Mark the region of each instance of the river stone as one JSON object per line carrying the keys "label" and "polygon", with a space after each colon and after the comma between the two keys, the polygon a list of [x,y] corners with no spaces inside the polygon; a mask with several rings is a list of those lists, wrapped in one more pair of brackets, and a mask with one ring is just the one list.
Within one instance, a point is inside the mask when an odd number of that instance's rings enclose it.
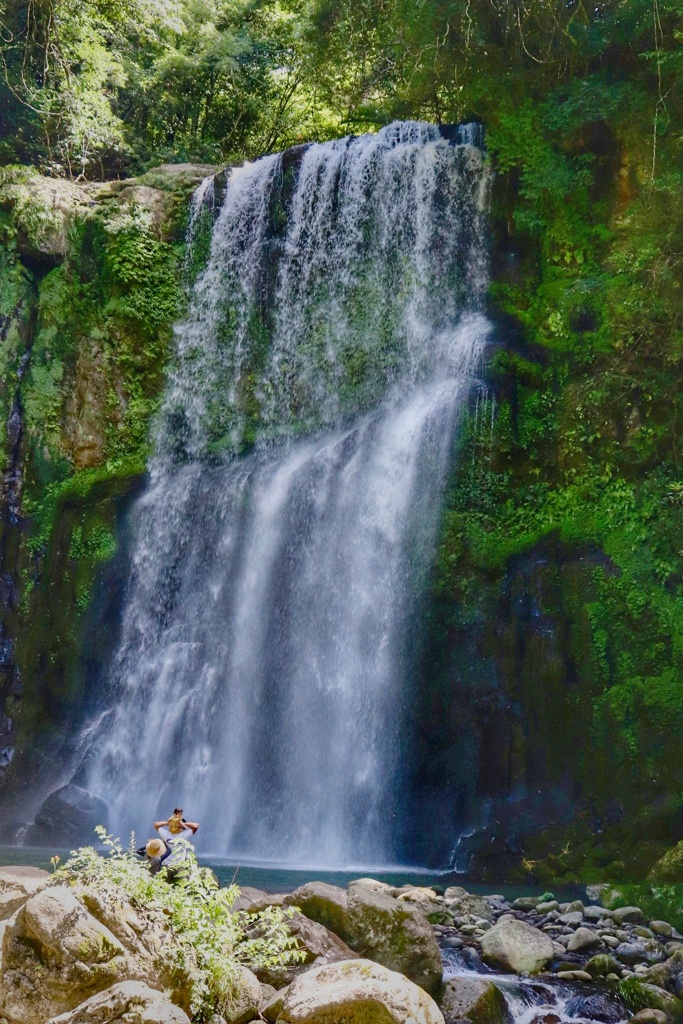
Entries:
{"label": "river stone", "polygon": [[514,910],[525,912],[529,912],[534,910],[543,902],[542,897],[518,897],[513,901],[511,905]]}
{"label": "river stone", "polygon": [[298,907],[305,916],[311,920],[320,923],[345,941],[349,943],[348,908],[347,892],[342,888],[322,882],[311,882],[300,887],[284,898],[285,905]]}
{"label": "river stone", "polygon": [[347,943],[352,949],[394,971],[398,971],[430,993],[435,992],[441,982],[443,970],[440,951],[431,925],[415,906],[353,883],[348,887],[347,902]]}
{"label": "river stone", "polygon": [[642,943],[629,942],[629,943],[623,942],[615,949],[615,954],[620,961],[629,965],[633,965],[640,962],[648,962],[653,963],[663,959],[663,954],[659,953]]}
{"label": "river stone", "polygon": [[683,1003],[678,997],[659,987],[646,982],[641,982],[641,990],[648,1003],[649,1007],[664,1012],[671,1021],[678,1022],[683,1020]]}
{"label": "river stone", "polygon": [[644,915],[641,909],[633,906],[620,907],[613,911],[613,918],[618,927],[626,923],[639,924],[644,921]]}
{"label": "river stone", "polygon": [[506,1019],[506,1003],[502,991],[484,977],[470,976],[452,977],[445,982],[439,1002],[440,1007],[446,1022],[465,1019],[474,1024],[503,1024]]}
{"label": "river stone", "polygon": [[548,914],[559,910],[559,904],[557,900],[552,900],[547,902],[538,904],[535,909],[535,912],[540,915]]}
{"label": "river stone", "polygon": [[488,962],[501,966],[506,969],[518,973],[526,972],[531,973],[539,971],[554,955],[553,943],[549,936],[533,926],[510,917],[505,917],[500,919],[496,925],[484,934],[481,941],[483,957]]}
{"label": "river stone", "polygon": [[28,830],[26,840],[29,845],[44,846],[71,846],[79,844],[92,845],[95,840],[95,827],[99,825],[108,826],[108,808],[105,802],[79,786],[68,784],[50,794],[39,809],[34,822]]}
{"label": "river stone", "polygon": [[267,1001],[262,1004],[260,1011],[260,1016],[270,1022],[275,1022],[282,1010],[284,1005],[284,1000],[289,989],[289,986],[286,987],[274,993]]}
{"label": "river stone", "polygon": [[572,927],[579,926],[583,919],[583,913],[580,911],[570,911],[563,914],[558,918],[559,922],[567,926]]}
{"label": "river stone", "polygon": [[397,973],[369,960],[359,959],[312,969],[296,979],[287,991],[282,1008],[277,1018],[278,1024],[335,1024],[342,1021],[351,1024],[444,1024],[444,1019],[437,1005],[425,991]]}
{"label": "river stone", "polygon": [[72,1010],[50,1020],[47,1024],[130,1024],[189,1024],[189,1019],[183,1010],[176,1006],[162,993],[154,990],[141,981],[124,981],[92,996]]}
{"label": "river stone", "polygon": [[309,969],[311,965],[318,966],[338,961],[356,959],[358,955],[332,932],[319,923],[312,921],[296,910],[287,923],[291,932],[297,936],[300,947],[306,955],[302,963],[281,967],[260,968],[257,972],[259,979],[279,989],[293,981],[295,977]]}
{"label": "river stone", "polygon": [[664,921],[655,920],[650,922],[649,927],[654,934],[665,938],[670,938],[673,933],[673,927],[668,923]]}
{"label": "river stone", "polygon": [[630,1019],[630,1024],[667,1024],[668,1019],[666,1014],[663,1011],[652,1008],[646,1008],[634,1014]]}
{"label": "river stone", "polygon": [[475,895],[468,894],[451,902],[450,907],[456,914],[473,916],[491,922],[494,920],[494,911],[485,898]]}
{"label": "river stone", "polygon": [[596,922],[603,919],[612,918],[612,912],[599,906],[591,905],[584,908],[583,915],[586,920]]}
{"label": "river stone", "polygon": [[244,966],[238,966],[236,975],[228,986],[229,991],[224,998],[224,1004],[220,1012],[226,1024],[245,1024],[258,1017],[262,999],[261,984],[255,975]]}
{"label": "river stone", "polygon": [[620,1001],[603,993],[597,993],[589,996],[579,995],[572,998],[567,1004],[565,1013],[569,1017],[576,1017],[599,1022],[603,1024],[616,1024],[624,1019],[625,1015],[623,1007]]}
{"label": "river stone", "polygon": [[585,927],[579,927],[569,938],[567,949],[571,952],[577,952],[589,950],[601,944],[601,939],[596,933]]}
{"label": "river stone", "polygon": [[467,890],[459,886],[451,886],[445,889],[444,900],[447,902],[458,900],[471,894]]}

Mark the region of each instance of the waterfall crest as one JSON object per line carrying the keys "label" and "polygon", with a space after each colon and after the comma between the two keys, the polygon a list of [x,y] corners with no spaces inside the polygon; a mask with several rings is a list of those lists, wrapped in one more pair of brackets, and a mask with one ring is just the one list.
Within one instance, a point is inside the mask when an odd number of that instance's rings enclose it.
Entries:
{"label": "waterfall crest", "polygon": [[401,786],[407,771],[406,719],[419,696],[410,692],[423,591],[434,550],[440,507],[460,408],[476,373],[489,326],[480,311],[487,282],[485,235],[487,175],[481,150],[470,144],[452,144],[432,125],[412,122],[392,124],[375,135],[344,139],[262,159],[230,172],[215,225],[208,264],[194,285],[188,317],[176,329],[176,353],[157,423],[149,486],[134,510],[135,544],[120,641],[110,672],[111,711],[89,767],[89,787],[109,802],[114,831],[147,833],[151,821],[177,804],[202,825],[202,850],[240,860],[335,867],[392,864],[404,857]]}

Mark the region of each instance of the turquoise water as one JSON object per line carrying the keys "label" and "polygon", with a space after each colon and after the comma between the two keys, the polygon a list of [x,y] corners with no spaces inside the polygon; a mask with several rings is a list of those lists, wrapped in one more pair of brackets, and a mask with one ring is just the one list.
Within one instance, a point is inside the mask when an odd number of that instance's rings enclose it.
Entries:
{"label": "turquoise water", "polygon": [[[426,886],[438,885],[443,888],[452,885],[459,885],[474,893],[483,895],[499,893],[510,899],[523,895],[538,895],[543,891],[552,891],[556,897],[567,900],[585,896],[585,889],[580,886],[546,886],[470,881],[465,875],[452,873],[436,873],[409,868],[386,871],[321,871],[313,868],[294,870],[270,866],[240,866],[217,861],[213,858],[203,858],[199,853],[201,863],[213,869],[223,887],[234,882],[240,886],[248,886],[274,893],[290,892],[306,882],[321,881],[344,887],[352,880],[369,876],[395,886],[407,885]],[[50,870],[52,856],[58,856],[62,862],[68,859],[70,850],[21,847],[0,847],[0,866],[12,864],[28,864]]]}

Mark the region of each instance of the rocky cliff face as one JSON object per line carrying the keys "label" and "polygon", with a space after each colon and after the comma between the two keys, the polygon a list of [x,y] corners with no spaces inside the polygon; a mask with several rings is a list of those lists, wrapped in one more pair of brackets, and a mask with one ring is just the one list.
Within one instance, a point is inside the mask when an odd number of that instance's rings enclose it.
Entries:
{"label": "rocky cliff face", "polygon": [[6,802],[34,811],[57,780],[69,778],[76,728],[96,688],[98,670],[115,632],[122,580],[119,568],[125,557],[124,512],[145,471],[150,418],[159,399],[173,323],[183,305],[182,256],[189,193],[212,168],[169,164],[138,180],[82,184],[42,177],[27,169],[8,168],[0,175],[0,216],[2,279],[0,294],[0,411],[6,455],[1,504],[2,610],[0,769]]}

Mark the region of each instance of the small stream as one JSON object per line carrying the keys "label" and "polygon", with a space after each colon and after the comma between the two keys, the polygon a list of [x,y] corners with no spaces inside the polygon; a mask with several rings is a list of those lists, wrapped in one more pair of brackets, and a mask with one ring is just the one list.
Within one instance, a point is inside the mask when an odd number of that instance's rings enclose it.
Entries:
{"label": "small stream", "polygon": [[470,978],[479,976],[494,984],[503,994],[506,1003],[508,1024],[596,1024],[596,1017],[580,1016],[572,1005],[578,999],[599,995],[601,999],[606,999],[613,1008],[613,1015],[609,1015],[611,1024],[627,1019],[623,1013],[618,999],[610,999],[608,990],[597,986],[576,982],[561,981],[550,976],[536,977],[496,973],[484,963],[473,949],[466,947],[462,949],[441,948],[444,967],[444,982],[457,977]]}

